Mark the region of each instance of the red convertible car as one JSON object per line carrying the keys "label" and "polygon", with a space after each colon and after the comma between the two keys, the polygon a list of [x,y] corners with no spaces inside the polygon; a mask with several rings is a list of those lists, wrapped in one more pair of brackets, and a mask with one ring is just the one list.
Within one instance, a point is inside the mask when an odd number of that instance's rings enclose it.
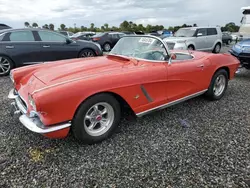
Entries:
{"label": "red convertible car", "polygon": [[10,76],[15,87],[9,92],[9,98],[13,100],[12,105],[13,113],[19,116],[19,120],[25,127],[34,132],[39,133],[51,138],[62,138],[67,136],[70,130],[77,139],[86,143],[93,143],[101,141],[110,136],[119,123],[122,110],[126,106],[132,109],[136,116],[141,117],[151,112],[165,108],[203,94],[212,100],[218,100],[222,98],[228,86],[228,80],[233,79],[236,71],[240,63],[236,58],[228,54],[216,54],[193,51],[169,51],[167,46],[160,38],[153,36],[135,36],[126,36],[120,39],[108,56],[94,57],[83,59],[75,59],[52,62],[20,68],[12,70]]}

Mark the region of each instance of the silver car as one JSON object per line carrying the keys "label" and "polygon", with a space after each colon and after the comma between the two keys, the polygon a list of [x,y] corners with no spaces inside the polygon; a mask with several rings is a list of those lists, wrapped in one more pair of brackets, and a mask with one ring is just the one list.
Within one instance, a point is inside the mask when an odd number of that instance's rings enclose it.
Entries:
{"label": "silver car", "polygon": [[175,33],[174,37],[165,38],[164,40],[167,44],[169,48],[169,49],[190,50],[211,51],[215,53],[219,53],[221,49],[222,43],[222,33],[220,28],[218,27],[189,27],[185,28],[181,28]]}

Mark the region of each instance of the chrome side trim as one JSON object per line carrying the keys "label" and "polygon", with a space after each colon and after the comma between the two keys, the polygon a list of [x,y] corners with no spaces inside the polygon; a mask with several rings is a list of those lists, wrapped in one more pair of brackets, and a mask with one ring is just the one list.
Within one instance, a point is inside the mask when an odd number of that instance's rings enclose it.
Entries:
{"label": "chrome side trim", "polygon": [[141,112],[136,114],[137,117],[141,117],[154,111],[160,110],[174,105],[185,101],[198,96],[204,94],[207,90],[208,89],[201,91],[185,97],[184,98],[178,99],[169,103],[164,104],[157,107],[155,107],[151,109]]}
{"label": "chrome side trim", "polygon": [[154,101],[152,99],[143,85],[141,85],[141,89],[143,93],[149,102],[150,102]]}
{"label": "chrome side trim", "polygon": [[21,115],[19,118],[20,122],[28,129],[33,132],[41,134],[44,134],[56,131],[67,128],[71,126],[71,123],[67,123],[55,126],[54,126],[43,128],[38,127],[36,123],[33,122],[31,118],[30,118],[25,115]]}

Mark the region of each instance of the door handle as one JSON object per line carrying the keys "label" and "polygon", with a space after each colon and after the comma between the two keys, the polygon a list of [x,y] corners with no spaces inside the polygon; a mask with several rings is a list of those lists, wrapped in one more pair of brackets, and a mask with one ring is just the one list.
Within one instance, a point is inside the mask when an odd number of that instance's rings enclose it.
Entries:
{"label": "door handle", "polygon": [[50,46],[48,45],[44,45],[43,48],[50,48]]}
{"label": "door handle", "polygon": [[15,47],[13,46],[6,46],[6,49],[13,49]]}
{"label": "door handle", "polygon": [[196,67],[200,68],[203,68],[204,66],[204,64],[199,65]]}

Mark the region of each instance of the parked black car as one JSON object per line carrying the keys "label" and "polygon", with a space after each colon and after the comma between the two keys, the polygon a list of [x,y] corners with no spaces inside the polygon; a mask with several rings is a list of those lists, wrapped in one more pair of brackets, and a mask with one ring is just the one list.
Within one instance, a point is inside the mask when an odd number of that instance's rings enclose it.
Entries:
{"label": "parked black car", "polygon": [[11,29],[11,27],[5,24],[0,24],[0,30],[7,29]]}
{"label": "parked black car", "polygon": [[75,34],[70,37],[71,39],[76,40],[89,40],[87,41],[91,40],[91,36],[92,37],[96,34],[92,32],[79,32]]}
{"label": "parked black car", "polygon": [[92,41],[96,42],[100,44],[103,50],[107,52],[111,50],[115,44],[119,41],[119,39],[125,35],[124,33],[116,32],[105,32],[103,33],[99,33],[95,35],[92,37]]}
{"label": "parked black car", "polygon": [[61,34],[49,30],[39,29],[32,29],[14,29],[0,30],[0,76],[4,75],[8,75],[12,68],[30,64],[40,63],[48,61],[52,61],[59,60],[84,57],[98,56],[103,54],[101,49],[99,45],[94,43],[90,41],[75,41]]}
{"label": "parked black car", "polygon": [[222,42],[228,44],[230,44],[232,41],[233,40],[231,35],[227,33],[222,33]]}

